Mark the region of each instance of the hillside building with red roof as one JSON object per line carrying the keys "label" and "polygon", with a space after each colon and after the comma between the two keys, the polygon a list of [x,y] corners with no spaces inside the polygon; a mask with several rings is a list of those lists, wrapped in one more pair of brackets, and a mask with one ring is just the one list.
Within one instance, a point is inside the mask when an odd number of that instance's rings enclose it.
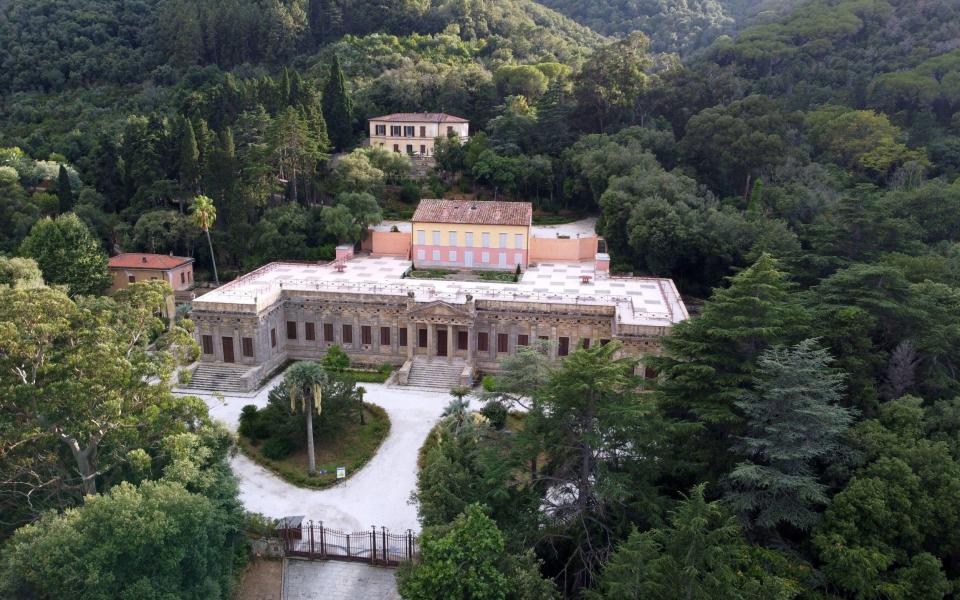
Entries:
{"label": "hillside building with red roof", "polygon": [[469,138],[469,120],[444,113],[394,113],[369,119],[370,145],[413,156],[433,157],[434,141],[437,137],[445,137],[455,132],[463,143]]}
{"label": "hillside building with red roof", "polygon": [[137,281],[160,280],[167,281],[175,292],[188,290],[194,287],[193,272],[194,258],[160,254],[138,253],[123,253],[109,259],[109,270],[112,278],[111,291],[120,290]]}

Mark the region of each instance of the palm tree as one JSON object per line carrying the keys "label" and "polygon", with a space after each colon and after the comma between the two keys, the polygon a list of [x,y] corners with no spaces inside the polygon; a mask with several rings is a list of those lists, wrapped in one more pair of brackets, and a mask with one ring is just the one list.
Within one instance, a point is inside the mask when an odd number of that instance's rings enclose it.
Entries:
{"label": "palm tree", "polygon": [[192,215],[194,224],[205,232],[213,265],[215,284],[219,287],[219,279],[209,230],[215,222],[217,214],[215,206],[210,198],[204,195],[199,195],[194,200],[192,207]]}
{"label": "palm tree", "polygon": [[316,473],[316,461],[314,447],[313,424],[313,411],[315,406],[318,417],[321,413],[322,403],[322,387],[327,381],[326,375],[320,364],[314,361],[303,361],[295,364],[287,372],[284,378],[284,384],[287,388],[291,404],[291,411],[297,410],[297,401],[306,416],[307,445],[308,453],[308,473],[312,475]]}

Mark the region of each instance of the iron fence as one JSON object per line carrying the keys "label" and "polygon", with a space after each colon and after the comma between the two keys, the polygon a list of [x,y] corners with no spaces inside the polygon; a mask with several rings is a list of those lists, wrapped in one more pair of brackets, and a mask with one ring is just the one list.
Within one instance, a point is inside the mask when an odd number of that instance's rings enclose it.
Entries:
{"label": "iron fence", "polygon": [[283,542],[285,555],[324,560],[328,559],[358,562],[365,562],[378,565],[395,566],[403,562],[412,560],[419,555],[418,539],[409,529],[404,533],[392,533],[385,527],[372,526],[370,530],[357,532],[345,532],[328,528],[321,522],[316,524],[311,521],[300,526],[281,528],[277,531]]}

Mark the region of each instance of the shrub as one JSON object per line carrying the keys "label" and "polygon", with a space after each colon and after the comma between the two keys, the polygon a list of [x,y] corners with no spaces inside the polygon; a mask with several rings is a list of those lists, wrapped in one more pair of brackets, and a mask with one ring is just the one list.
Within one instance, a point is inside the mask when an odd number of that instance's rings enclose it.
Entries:
{"label": "shrub", "polygon": [[239,425],[238,430],[239,434],[251,439],[261,439],[257,434],[261,431],[258,409],[255,405],[249,404],[242,407],[239,419]]}
{"label": "shrub", "polygon": [[182,369],[178,371],[178,383],[183,386],[188,386],[192,379],[192,372],[187,369]]}
{"label": "shrub", "polygon": [[506,407],[501,403],[497,401],[488,401],[480,412],[483,416],[487,418],[491,426],[495,429],[500,430],[505,426],[508,414]]}
{"label": "shrub", "polygon": [[262,449],[262,454],[267,458],[274,460],[282,459],[290,455],[296,447],[290,439],[283,437],[275,437],[269,439],[264,445]]}

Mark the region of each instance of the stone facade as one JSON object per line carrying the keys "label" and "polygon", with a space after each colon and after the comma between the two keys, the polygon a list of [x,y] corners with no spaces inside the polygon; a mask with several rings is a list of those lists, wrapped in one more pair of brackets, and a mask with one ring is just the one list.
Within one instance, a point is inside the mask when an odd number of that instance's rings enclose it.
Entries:
{"label": "stone facade", "polygon": [[[316,266],[317,283],[307,285],[302,278],[268,286],[258,281],[257,271],[241,282],[233,297],[229,288],[195,299],[192,314],[204,361],[249,364],[251,385],[289,359],[319,359],[334,343],[342,347],[355,363],[373,365],[389,363],[399,366],[418,357],[437,358],[464,365],[468,376],[481,372],[496,372],[500,359],[540,340],[549,341],[554,357],[563,357],[582,345],[602,344],[612,340],[622,340],[625,354],[641,357],[659,352],[659,340],[676,321],[687,317],[677,295],[667,318],[624,319],[624,296],[605,301],[593,297],[534,293],[508,296],[500,290],[512,284],[476,284],[473,293],[459,287],[451,294],[437,287],[438,282],[408,279],[367,284],[352,281],[339,287],[328,280],[338,276],[324,266]],[[642,285],[650,289],[649,297],[677,293],[670,280],[647,279]]]}

